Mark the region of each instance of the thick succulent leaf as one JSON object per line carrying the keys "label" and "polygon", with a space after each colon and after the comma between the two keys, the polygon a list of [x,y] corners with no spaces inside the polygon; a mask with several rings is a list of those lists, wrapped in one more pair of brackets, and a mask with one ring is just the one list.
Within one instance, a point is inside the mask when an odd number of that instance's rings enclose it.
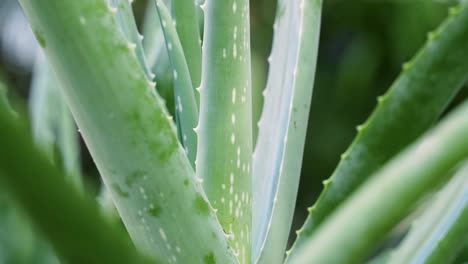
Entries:
{"label": "thick succulent leaf", "polygon": [[[49,243],[45,243],[44,239],[38,237],[26,216],[19,206],[12,198],[10,194],[5,187],[3,182],[0,182],[0,263],[35,263],[39,264],[43,263],[52,264],[59,263],[51,249]],[[2,72],[0,72],[0,104],[3,108],[2,111],[6,111],[15,116],[16,114],[10,106],[7,94],[7,86],[2,83]]]}
{"label": "thick succulent leaf", "polygon": [[201,185],[195,181],[194,172],[177,138],[175,129],[160,98],[146,76],[133,52],[133,45],[126,40],[119,31],[113,11],[104,1],[90,0],[73,1],[51,0],[44,2],[21,0],[20,2],[45,53],[60,82],[62,91],[106,186],[110,189],[116,207],[129,233],[137,248],[148,255],[163,257],[166,262],[194,263],[213,258],[222,263],[230,263],[235,260],[230,251],[222,230],[203,193]]}
{"label": "thick succulent leaf", "polygon": [[7,86],[3,82],[1,72],[0,74],[0,103],[3,103],[12,113],[12,110],[8,100],[7,90]]}
{"label": "thick succulent leaf", "polygon": [[[144,38],[142,42],[145,54],[149,67],[153,73],[157,74],[155,77],[158,78],[158,74],[163,72],[166,68],[170,69],[171,67],[167,50],[166,45],[165,39],[160,20],[158,12],[154,5],[154,1],[148,1],[144,17],[143,26],[143,30]],[[170,7],[171,1],[169,0],[162,0],[166,7]]]}
{"label": "thick succulent leaf", "polygon": [[108,0],[113,7],[116,8],[116,17],[121,30],[125,36],[132,44],[129,44],[135,49],[135,53],[148,79],[152,80],[155,76],[151,73],[146,61],[145,52],[143,48],[142,41],[143,37],[138,31],[134,15],[131,4],[132,4],[133,0]]}
{"label": "thick succulent leaf", "polygon": [[[79,156],[78,134],[74,121],[70,112],[59,89],[59,85],[54,73],[50,68],[42,53],[40,53],[37,59],[31,87],[29,103],[33,135],[36,143],[42,148],[52,161],[61,161],[58,166],[63,167],[70,181],[74,183],[78,188],[82,188],[81,172]],[[58,149],[58,153],[53,152]]]}
{"label": "thick succulent leaf", "polygon": [[275,32],[275,37],[271,56],[269,60],[270,68],[267,86],[264,92],[264,104],[263,111],[259,124],[259,133],[253,159],[254,190],[253,195],[253,247],[252,262],[267,263],[281,263],[284,257],[284,253],[293,217],[298,187],[310,105],[312,94],[318,47],[322,0],[287,1],[279,0],[278,4],[276,21],[274,26]]}
{"label": "thick succulent leaf", "polygon": [[201,77],[201,56],[202,58],[201,47],[200,32],[197,12],[198,6],[195,0],[172,0],[172,11],[176,27],[189,69],[193,87],[197,87],[200,85]]}
{"label": "thick succulent leaf", "polygon": [[203,179],[205,190],[212,205],[217,211],[217,216],[240,263],[250,263],[251,235],[251,194],[252,116],[251,96],[249,0],[227,0],[225,1],[207,1],[204,6],[205,14],[205,19],[203,53],[203,69],[200,96],[201,103],[199,125],[197,129],[199,140],[196,167],[198,177]]}
{"label": "thick succulent leaf", "polygon": [[468,138],[466,134],[468,127],[468,100],[449,115],[435,128],[419,140],[411,145],[383,167],[367,182],[342,204],[319,228],[312,237],[306,240],[289,259],[289,263],[359,263],[375,246],[382,237],[396,225],[421,198],[446,178],[450,171],[461,162],[468,158]]}
{"label": "thick succulent leaf", "polygon": [[[173,84],[172,75],[173,73],[166,46],[166,44],[159,17],[157,10],[154,5],[154,1],[148,1],[143,23],[143,35],[144,33],[143,45],[150,70],[156,77],[152,80],[156,82],[156,89],[158,93],[165,101],[169,111],[173,115],[175,115],[174,110],[175,108],[174,103]],[[164,0],[165,6],[170,6],[170,0]]]}
{"label": "thick succulent leaf", "polygon": [[176,118],[179,138],[193,167],[195,167],[195,163],[197,146],[197,136],[194,130],[198,122],[198,108],[186,59],[181,43],[178,37],[176,29],[172,19],[164,3],[160,0],[155,0],[157,9],[165,39],[168,54],[171,62],[172,68],[176,114]]}
{"label": "thick succulent leaf", "polygon": [[459,253],[453,263],[464,263],[468,262],[468,239],[466,239],[462,246],[462,247]]}
{"label": "thick succulent leaf", "polygon": [[388,261],[391,255],[391,250],[387,250],[374,257],[365,264],[387,264]]}
{"label": "thick succulent leaf", "polygon": [[26,211],[32,221],[51,241],[57,253],[69,263],[149,263],[146,258],[142,258],[133,247],[130,242],[123,237],[117,226],[110,224],[100,213],[94,200],[84,195],[66,181],[43,155],[33,147],[34,143],[26,131],[26,126],[8,112],[4,104],[0,102],[0,122],[2,126],[0,137],[2,148],[0,148],[0,179],[9,193],[13,194],[15,199]]}
{"label": "thick succulent leaf", "polygon": [[387,161],[429,128],[440,115],[468,77],[468,34],[468,6],[464,4],[456,8],[451,9],[449,17],[437,31],[429,34],[429,40],[415,58],[404,65],[402,73],[385,95],[378,98],[378,105],[367,121],[357,128],[358,134],[349,148],[342,156],[340,161],[331,178],[324,182],[325,188],[314,206],[309,209],[310,214],[301,230],[299,230],[297,239],[293,247],[293,251],[312,235],[327,217],[361,184]]}
{"label": "thick succulent leaf", "polygon": [[468,239],[468,164],[465,164],[442,190],[436,196],[434,202],[430,204],[424,213],[417,219],[413,223],[412,229],[399,247],[391,256],[388,263],[451,263],[465,240]]}
{"label": "thick succulent leaf", "polygon": [[[164,36],[160,22],[159,16],[157,10],[154,5],[154,1],[148,1],[145,12],[143,24],[143,34],[144,38],[142,43],[149,68],[152,69],[156,64],[160,64],[164,56],[164,61],[167,61],[166,67],[170,67]],[[168,6],[168,1],[163,1],[164,5]]]}
{"label": "thick succulent leaf", "polygon": [[21,209],[21,208],[12,198],[10,194],[5,187],[0,183],[0,263],[19,263],[56,264],[60,263],[52,250],[50,243],[46,243],[43,237],[38,234],[37,230],[33,228],[31,222]]}
{"label": "thick succulent leaf", "polygon": [[[174,92],[172,75],[173,73],[166,46],[166,44],[159,17],[157,10],[154,6],[154,1],[148,1],[143,26],[144,37],[143,44],[148,62],[151,72],[155,74],[154,80],[157,84],[156,89],[158,93],[165,101],[170,113],[175,116]],[[168,8],[172,2],[168,0],[165,0],[164,2]]]}

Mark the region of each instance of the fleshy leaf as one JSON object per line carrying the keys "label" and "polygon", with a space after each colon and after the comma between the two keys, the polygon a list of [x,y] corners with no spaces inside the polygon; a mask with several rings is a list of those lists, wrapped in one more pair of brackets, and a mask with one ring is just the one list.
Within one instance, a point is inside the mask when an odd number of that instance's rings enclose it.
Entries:
{"label": "fleshy leaf", "polygon": [[[61,161],[58,166],[63,167],[70,181],[74,183],[78,188],[82,188],[81,169],[80,167],[78,137],[77,129],[72,116],[59,89],[59,85],[54,73],[50,68],[42,53],[39,53],[36,63],[32,82],[29,102],[33,134],[36,142],[47,154],[52,161],[56,160]],[[57,153],[53,152],[58,149]]]}
{"label": "fleshy leaf", "polygon": [[[152,80],[156,82],[156,89],[158,93],[164,100],[170,113],[174,115],[175,106],[174,105],[174,94],[172,75],[173,73],[167,50],[164,36],[158,13],[154,5],[154,1],[148,1],[143,23],[143,35],[144,33],[143,45],[150,70],[156,77]],[[162,1],[169,7],[171,2],[167,0]]]}
{"label": "fleshy leaf", "polygon": [[412,223],[412,228],[407,236],[399,247],[392,254],[388,263],[448,263],[452,263],[463,243],[468,237],[468,164],[465,164],[456,174],[444,188],[439,192],[423,214]]}
{"label": "fleshy leaf", "polygon": [[322,0],[302,1],[279,0],[278,4],[276,21],[274,26],[275,36],[271,57],[269,58],[270,68],[267,86],[264,92],[264,104],[263,111],[259,124],[259,133],[253,157],[254,192],[253,197],[253,249],[252,262],[267,263],[282,263],[291,225],[295,206],[300,174],[314,80],[318,48]]}
{"label": "fleshy leaf", "polygon": [[205,18],[203,53],[203,64],[202,83],[200,93],[200,112],[199,125],[197,132],[199,138],[198,145],[196,168],[198,177],[203,179],[205,191],[212,205],[217,211],[217,216],[240,263],[250,263],[251,237],[251,187],[252,123],[250,55],[250,35],[249,0],[227,0],[225,1],[207,1],[204,6]]}
{"label": "fleshy leaf", "polygon": [[[231,263],[235,261],[217,219],[206,200],[201,185],[195,181],[194,172],[177,138],[176,132],[161,99],[150,82],[133,52],[133,48],[120,32],[115,19],[115,10],[109,7],[104,1],[88,0],[73,1],[51,0],[44,2],[32,0],[20,0],[22,7],[42,45],[49,63],[57,75],[63,93],[106,186],[111,192],[112,198],[130,236],[138,249],[148,255],[162,258],[167,262],[179,262],[183,263],[202,262],[208,255],[223,263]],[[198,247],[192,247],[195,240]]]}
{"label": "fleshy leaf", "polygon": [[172,0],[172,6],[173,16],[180,41],[189,69],[193,87],[197,88],[200,84],[201,78],[201,59],[202,55],[201,50],[200,30],[199,27],[197,10],[198,6],[195,0]]}
{"label": "fleshy leaf", "polygon": [[182,46],[172,19],[164,3],[160,0],[155,0],[157,9],[165,39],[167,50],[172,67],[172,73],[174,89],[175,108],[175,112],[179,138],[193,167],[195,167],[196,152],[197,148],[197,137],[194,129],[197,125],[198,119],[198,108],[191,79],[189,70]]}
{"label": "fleshy leaf", "polygon": [[133,0],[108,0],[113,7],[116,8],[116,17],[121,30],[130,43],[129,45],[133,48],[142,68],[147,76],[148,80],[153,80],[154,76],[150,71],[146,59],[145,54],[142,43],[143,37],[138,31],[134,15],[131,4],[132,4]]}
{"label": "fleshy leaf", "polygon": [[439,125],[399,154],[378,171],[331,215],[319,228],[290,258],[288,263],[359,263],[373,250],[377,242],[408,213],[422,197],[432,191],[438,184],[442,182],[459,163],[468,158],[468,138],[466,134],[468,127],[468,100],[444,118]]}
{"label": "fleshy leaf", "polygon": [[467,79],[468,65],[468,34],[468,9],[466,3],[451,9],[449,17],[436,31],[429,34],[428,42],[411,61],[403,65],[403,71],[384,96],[379,97],[377,106],[369,118],[364,124],[357,127],[358,134],[346,152],[342,154],[341,159],[331,178],[324,182],[324,189],[314,206],[309,209],[310,214],[302,228],[297,232],[298,236],[292,248],[292,253],[301,246],[304,241],[310,238],[327,217],[363,183],[377,170],[390,159],[432,126]]}
{"label": "fleshy leaf", "polygon": [[0,148],[0,178],[4,187],[25,210],[30,219],[49,239],[57,253],[69,263],[150,263],[147,259],[139,255],[130,242],[124,238],[118,227],[112,224],[101,214],[94,200],[83,194],[65,180],[40,151],[33,147],[34,144],[22,120],[12,116],[6,109],[5,105],[0,101],[0,122],[2,126],[0,137],[2,148]]}

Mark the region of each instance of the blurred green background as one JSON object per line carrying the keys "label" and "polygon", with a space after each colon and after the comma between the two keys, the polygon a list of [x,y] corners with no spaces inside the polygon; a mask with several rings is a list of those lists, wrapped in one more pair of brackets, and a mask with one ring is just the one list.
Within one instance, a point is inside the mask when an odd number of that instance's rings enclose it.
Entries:
{"label": "blurred green background", "polygon": [[[363,0],[359,1],[337,0],[324,0],[323,18],[317,70],[299,193],[293,231],[299,228],[306,216],[306,208],[311,205],[318,196],[322,188],[322,181],[330,176],[340,157],[352,140],[356,132],[355,127],[364,122],[376,104],[376,97],[384,93],[401,71],[401,65],[412,57],[427,39],[427,33],[435,28],[446,16],[448,7],[454,5],[457,1],[415,0]],[[32,67],[38,48],[15,0],[0,0],[0,79],[9,84],[11,97],[26,102],[30,84]],[[267,59],[271,47],[272,33],[275,10],[275,0],[251,0],[251,33],[254,94],[254,115],[257,120],[261,112],[261,91],[264,87],[268,70]],[[82,142],[81,155],[84,173],[91,191],[98,192],[100,183],[96,169]],[[147,1],[137,0],[133,6],[141,23]],[[466,86],[457,97],[456,101],[467,98],[468,92]]]}

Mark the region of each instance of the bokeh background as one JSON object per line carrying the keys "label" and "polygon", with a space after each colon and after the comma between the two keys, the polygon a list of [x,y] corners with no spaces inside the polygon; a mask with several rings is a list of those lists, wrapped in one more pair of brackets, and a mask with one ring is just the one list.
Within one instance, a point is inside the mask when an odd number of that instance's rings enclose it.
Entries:
{"label": "bokeh background", "polygon": [[[401,70],[403,63],[409,60],[426,41],[428,32],[436,28],[448,13],[448,7],[454,5],[457,1],[415,0],[324,0],[324,7],[317,70],[300,186],[297,202],[297,208],[292,230],[298,229],[306,217],[306,208],[316,200],[322,188],[322,181],[330,176],[340,157],[352,140],[356,133],[355,127],[365,121],[376,104],[376,97],[384,93],[390,86]],[[16,0],[0,0],[0,80],[8,84],[10,97],[20,101],[27,101],[31,78],[31,73],[38,50],[38,46],[18,5]],[[251,0],[252,52],[255,118],[259,117],[261,110],[261,91],[264,87],[268,71],[267,58],[271,49],[272,29],[275,12],[275,0]],[[88,188],[92,192],[98,193],[100,183],[97,171],[82,141],[81,158],[82,166]],[[146,0],[136,0],[134,6],[139,22],[142,23],[146,5]],[[465,87],[458,95],[455,102],[468,97],[468,91]]]}

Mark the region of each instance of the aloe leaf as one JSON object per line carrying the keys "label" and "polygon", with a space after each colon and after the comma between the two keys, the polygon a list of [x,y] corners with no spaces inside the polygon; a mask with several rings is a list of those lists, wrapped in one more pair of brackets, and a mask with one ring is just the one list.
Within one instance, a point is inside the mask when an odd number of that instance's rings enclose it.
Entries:
{"label": "aloe leaf", "polygon": [[391,250],[387,250],[383,252],[371,259],[370,261],[366,262],[366,264],[387,264],[388,261],[391,255]]}
{"label": "aloe leaf", "polygon": [[142,41],[143,37],[138,31],[134,15],[131,4],[133,3],[133,0],[108,0],[113,7],[117,8],[116,17],[121,29],[126,38],[133,44],[129,44],[135,47],[135,54],[139,61],[141,66],[145,72],[149,80],[153,80],[154,76],[150,71],[146,61],[145,53],[143,48]]}
{"label": "aloe leaf", "polygon": [[81,194],[77,189],[70,185],[66,181],[43,155],[33,147],[33,142],[26,131],[26,127],[6,111],[5,105],[0,103],[0,122],[2,126],[0,133],[1,144],[0,153],[0,178],[5,187],[13,194],[15,198],[24,208],[37,227],[49,238],[57,252],[70,263],[150,263],[140,256],[130,243],[122,237],[116,226],[109,223],[100,213],[93,200]]}
{"label": "aloe leaf", "polygon": [[198,108],[188,66],[184,54],[181,43],[178,37],[177,32],[172,19],[164,3],[160,0],[156,0],[156,6],[166,41],[166,45],[173,71],[173,81],[176,112],[176,116],[179,138],[193,167],[195,167],[195,163],[197,146],[197,136],[194,129],[197,125],[198,119]]}
{"label": "aloe leaf", "polygon": [[172,0],[172,11],[177,31],[189,69],[193,87],[199,87],[201,79],[201,56],[202,58],[201,47],[200,32],[198,20],[197,8],[195,0]]}
{"label": "aloe leaf", "polygon": [[378,105],[367,121],[362,125],[358,127],[358,134],[349,148],[342,156],[340,161],[331,178],[324,182],[325,188],[315,205],[309,209],[310,214],[299,233],[292,250],[298,247],[313,234],[322,223],[354,190],[387,161],[429,128],[440,115],[467,78],[468,66],[468,35],[468,9],[466,4],[452,9],[448,18],[437,31],[429,34],[429,40],[415,58],[404,65],[402,73],[386,94],[378,98]]}
{"label": "aloe leaf", "polygon": [[259,134],[253,157],[254,190],[253,197],[253,250],[252,261],[262,263],[282,263],[294,211],[300,175],[303,151],[304,147],[317,57],[322,0],[300,1],[279,0],[278,4],[276,21],[274,26],[275,36],[271,57],[269,58],[270,68],[268,83],[264,95],[264,104],[263,111],[259,124]]}
{"label": "aloe leaf", "polygon": [[0,103],[3,103],[6,107],[10,113],[15,114],[14,110],[13,109],[10,104],[8,97],[8,88],[7,83],[4,79],[3,71],[2,73],[0,70]]}
{"label": "aloe leaf", "polygon": [[289,263],[358,263],[373,249],[375,245],[416,203],[421,197],[429,192],[448,175],[451,170],[459,163],[468,157],[468,138],[466,134],[468,127],[468,101],[467,101],[451,113],[434,129],[385,165],[367,182],[342,204],[319,228],[289,259]]}
{"label": "aloe leaf", "polygon": [[[157,10],[154,6],[154,1],[148,1],[145,12],[143,23],[143,32],[144,38],[142,43],[149,68],[154,71],[154,67],[161,64],[162,60],[166,62],[165,66],[170,69],[170,65],[165,42],[164,36],[160,22],[159,16]],[[170,1],[167,0],[163,2],[167,7]]]}
{"label": "aloe leaf", "polygon": [[[174,111],[175,107],[174,100],[174,93],[172,75],[173,74],[171,65],[169,59],[164,36],[158,13],[154,5],[154,1],[148,1],[143,23],[143,35],[144,33],[143,45],[150,70],[155,76],[154,80],[157,84],[156,89],[161,97],[165,100],[167,107],[172,115],[175,115]],[[170,0],[164,0],[165,6],[170,6]]]}
{"label": "aloe leaf", "polygon": [[[106,186],[110,191],[117,209],[133,241],[138,249],[148,255],[163,258],[168,262],[192,263],[214,258],[221,263],[232,263],[235,259],[231,253],[221,228],[204,197],[201,185],[196,182],[193,171],[183,149],[178,141],[175,129],[160,98],[140,66],[131,46],[119,31],[113,12],[104,1],[92,0],[71,1],[53,0],[42,2],[31,0],[20,0],[21,4],[44,51],[49,62],[59,79],[62,91]],[[192,247],[195,240],[198,246]]]}
{"label": "aloe leaf", "polygon": [[[34,229],[24,213],[13,199],[1,181],[0,183],[0,263],[46,263],[50,264],[58,262],[51,249],[49,243],[46,243],[43,238],[34,233]],[[10,106],[7,95],[7,86],[2,83],[2,72],[0,72],[0,105],[4,108],[6,108],[5,112],[9,113],[17,118],[16,114]]]}
{"label": "aloe leaf", "polygon": [[468,164],[465,164],[450,181],[440,192],[436,197],[434,202],[427,208],[423,215],[413,222],[413,228],[399,247],[390,257],[389,263],[451,263],[455,257],[462,244],[468,237]]}
{"label": "aloe leaf", "polygon": [[198,177],[203,178],[205,190],[212,205],[217,211],[217,216],[240,263],[250,263],[251,233],[251,180],[252,130],[250,58],[249,0],[230,0],[228,1],[207,1],[204,6],[205,20],[202,66],[203,70],[200,97],[201,102],[199,124],[197,131],[199,138],[196,167]]}
{"label": "aloe leaf", "polygon": [[[47,154],[52,161],[54,161],[54,156],[60,157],[61,164],[56,164],[62,166],[67,174],[67,178],[78,188],[82,188],[81,171],[79,159],[78,133],[74,121],[62,95],[59,90],[59,85],[54,73],[50,68],[42,53],[40,53],[37,59],[32,82],[30,96],[30,110],[33,134],[36,142]],[[59,153],[54,153],[55,148],[59,150]]]}
{"label": "aloe leaf", "polygon": [[464,263],[468,262],[468,240],[467,238],[464,242],[460,251],[453,263]]}
{"label": "aloe leaf", "polygon": [[11,106],[10,108],[9,103],[7,95],[7,88],[5,84],[3,83],[1,79],[0,80],[0,103],[4,104],[5,105],[11,110]]}
{"label": "aloe leaf", "polygon": [[10,194],[4,186],[0,184],[0,263],[23,263],[52,264],[59,263],[57,258],[53,252],[50,243],[45,243],[43,237],[38,234],[27,217],[16,202],[12,198]]}

